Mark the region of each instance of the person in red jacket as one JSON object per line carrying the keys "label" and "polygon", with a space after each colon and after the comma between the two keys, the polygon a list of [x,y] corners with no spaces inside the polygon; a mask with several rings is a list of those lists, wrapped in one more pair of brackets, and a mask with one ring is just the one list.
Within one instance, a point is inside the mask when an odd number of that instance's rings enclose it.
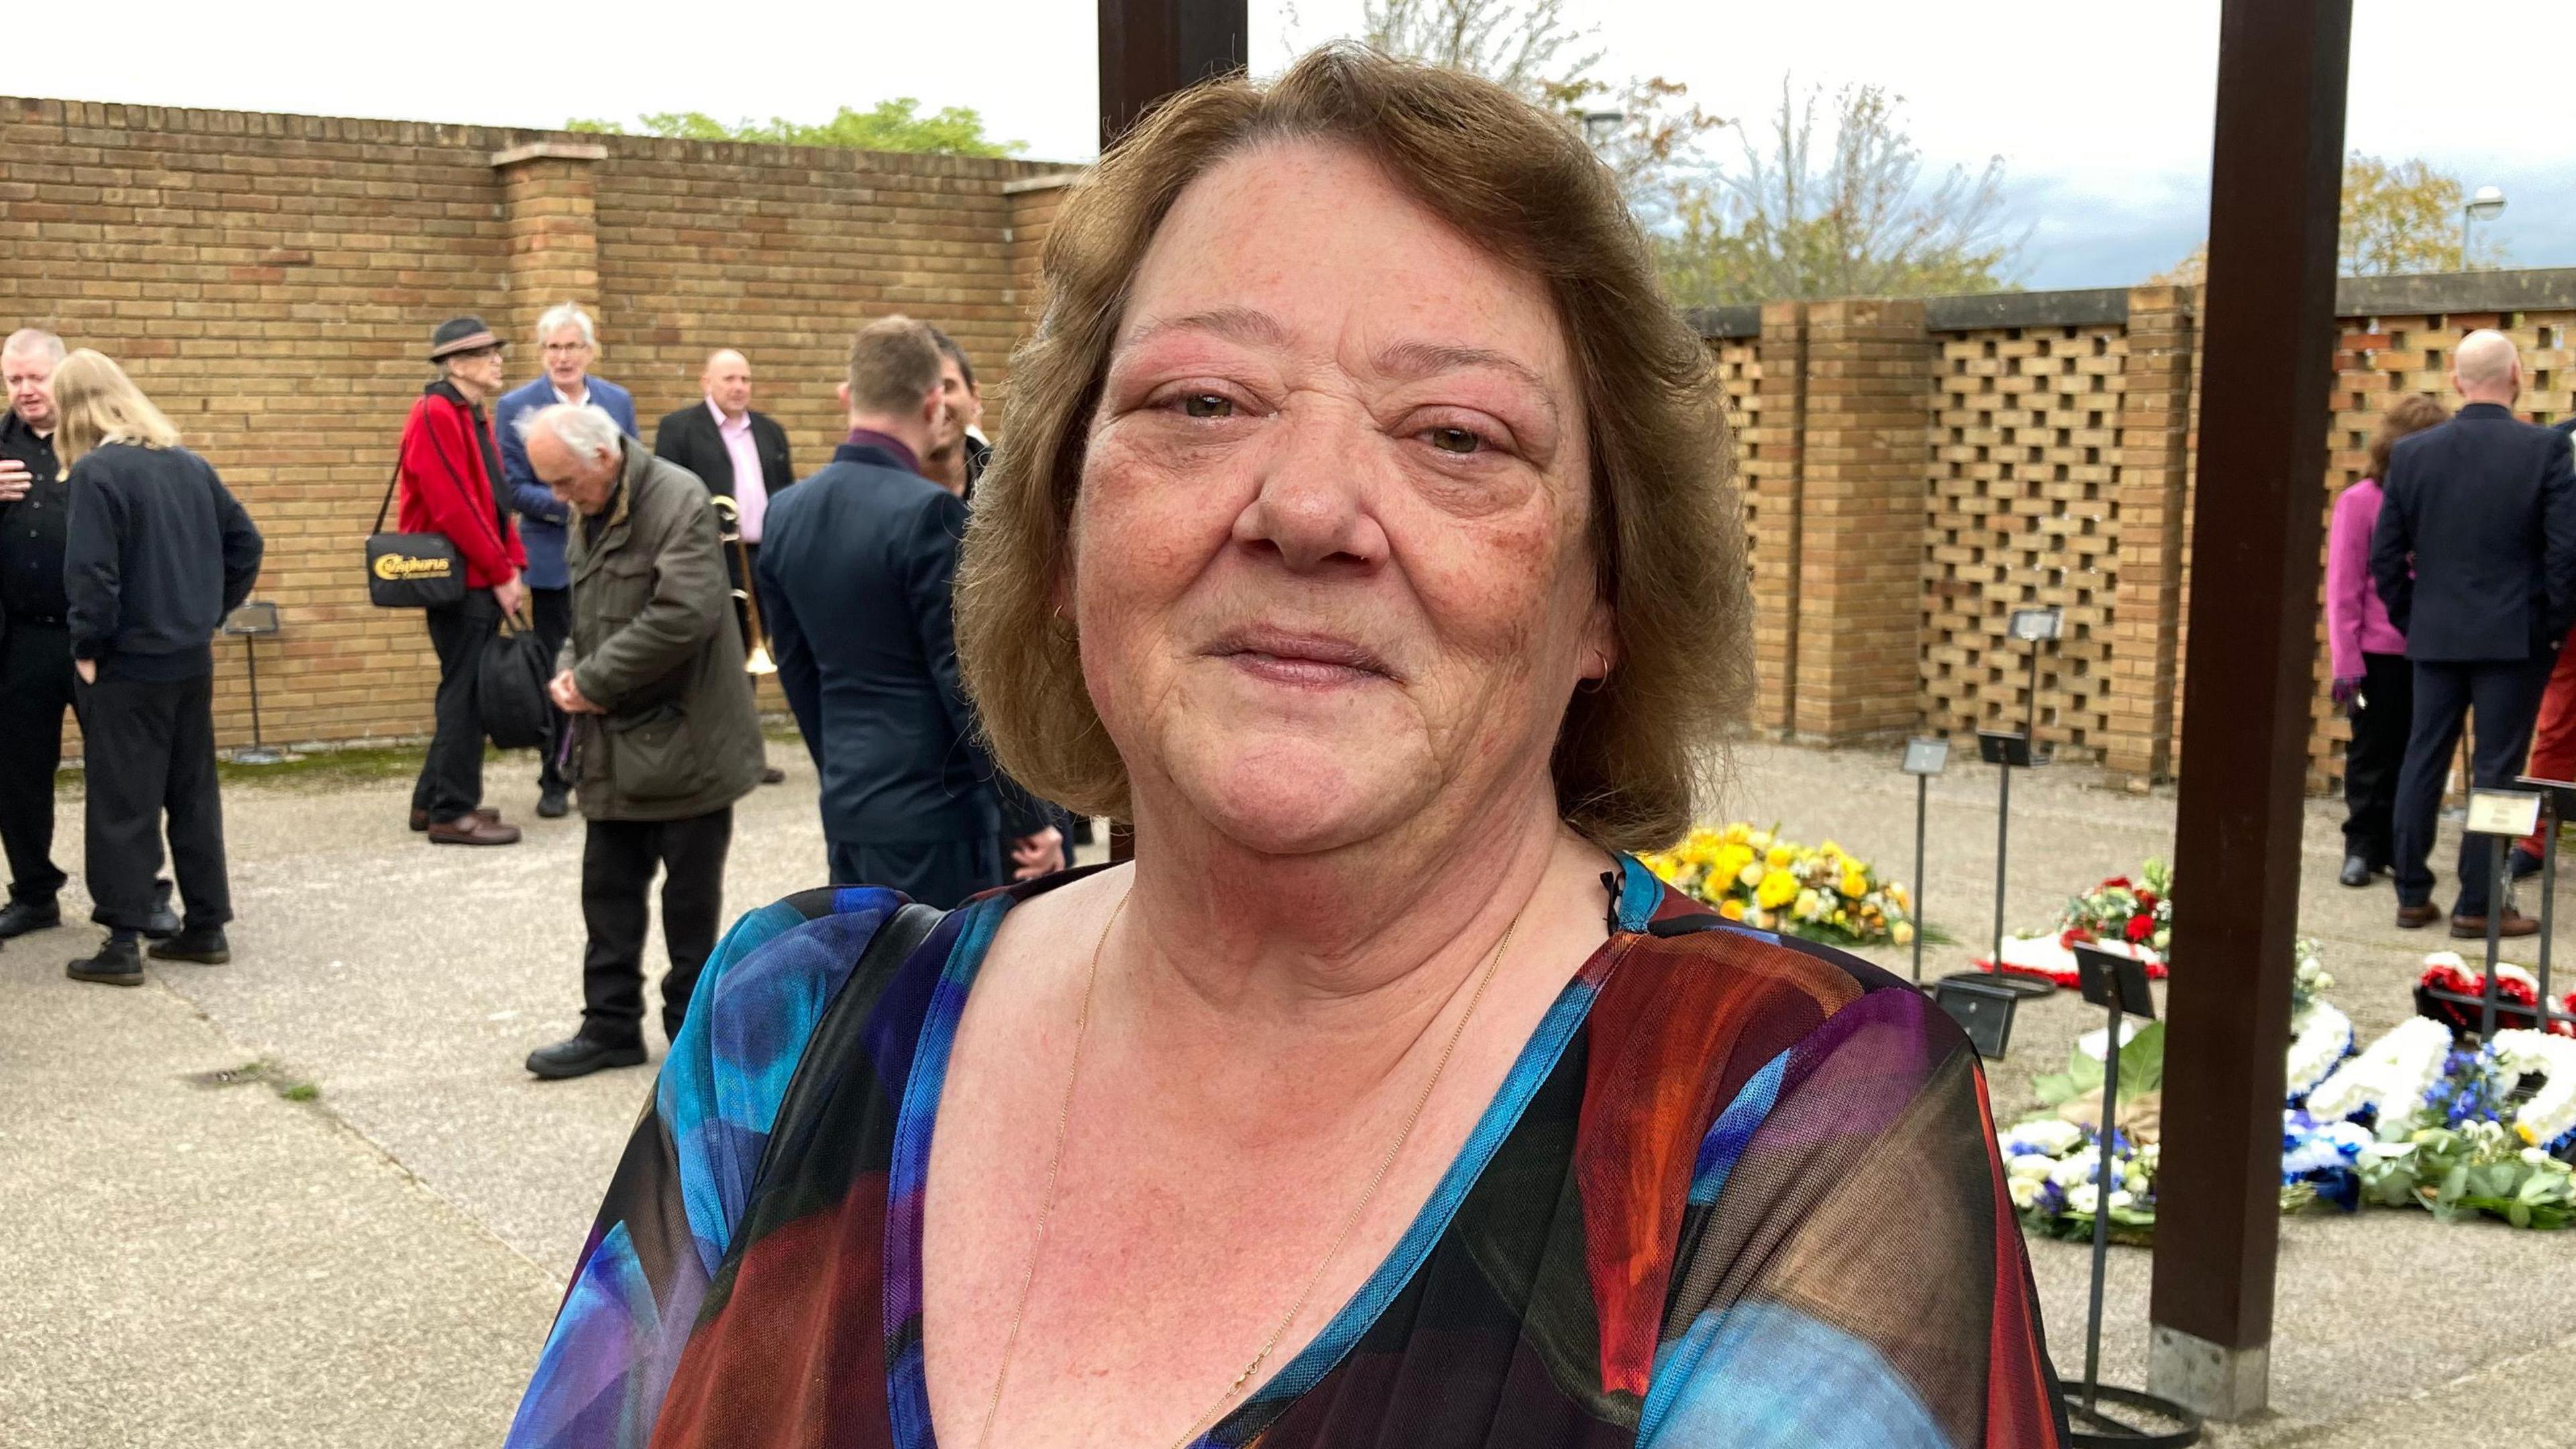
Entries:
{"label": "person in red jacket", "polygon": [[497,441],[484,407],[505,389],[503,344],[477,316],[449,319],[434,332],[430,359],[442,369],[411,410],[401,439],[399,529],[440,534],[452,541],[464,565],[467,592],[459,602],[425,610],[427,627],[440,667],[432,737],[413,796],[409,824],[435,844],[489,846],[516,843],[522,833],[481,805],[483,733],[477,691],[481,658],[504,616],[518,613],[525,593],[519,576],[526,557],[512,520],[500,504],[494,483],[501,475]]}

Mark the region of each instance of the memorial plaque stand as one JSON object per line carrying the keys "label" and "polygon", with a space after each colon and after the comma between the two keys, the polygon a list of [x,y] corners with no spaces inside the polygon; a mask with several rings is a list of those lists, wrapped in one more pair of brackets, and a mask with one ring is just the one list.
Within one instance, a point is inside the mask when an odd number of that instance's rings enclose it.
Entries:
{"label": "memorial plaque stand", "polygon": [[[2083,999],[2107,1009],[2104,1074],[2096,1144],[2096,1194],[2083,1384],[2061,1388],[2072,1428],[2071,1441],[2081,1449],[2180,1449],[2200,1441],[2202,1420],[2181,1405],[2138,1391],[2099,1383],[2099,1352],[2106,1283],[2110,1204],[2114,1184],[2113,1143],[2117,1134],[2120,1060],[2125,1016],[2137,1015],[2154,1021],[2157,1010],[2142,961],[2080,944],[2073,948]],[[2144,1410],[2183,1426],[2170,1432],[2143,1429],[2102,1412],[2103,1402]]]}
{"label": "memorial plaque stand", "polygon": [[238,764],[261,765],[282,763],[291,758],[286,752],[265,746],[262,736],[260,697],[256,667],[256,641],[259,637],[277,635],[281,630],[279,610],[274,602],[254,601],[240,605],[223,621],[222,632],[244,638],[253,738],[252,746],[232,752],[231,761]]}
{"label": "memorial plaque stand", "polygon": [[1923,900],[1928,808],[1928,780],[1944,772],[1949,750],[1947,739],[1918,737],[1908,741],[1900,769],[1917,778],[1917,826],[1914,857],[1913,892],[1909,902],[1913,928],[1912,955],[1912,981],[1917,986],[1922,985],[1922,958],[1924,946],[1924,923]]}
{"label": "memorial plaque stand", "polygon": [[2050,995],[2056,989],[2054,983],[2004,970],[2001,953],[2006,909],[2005,893],[2008,874],[2010,783],[2014,768],[2033,768],[2045,760],[2034,752],[2026,731],[1980,730],[1978,736],[1980,759],[1999,767],[1999,791],[1996,883],[1989,963],[1995,984],[2029,997]]}
{"label": "memorial plaque stand", "polygon": [[2555,1008],[2551,994],[2552,938],[2554,927],[2555,869],[2561,822],[2568,818],[2570,799],[2576,799],[2576,783],[2526,776],[2517,778],[2517,784],[2541,792],[2541,817],[2543,837],[2537,968],[2539,1011],[2536,1028],[2547,1032],[2557,1021],[2576,1021]]}

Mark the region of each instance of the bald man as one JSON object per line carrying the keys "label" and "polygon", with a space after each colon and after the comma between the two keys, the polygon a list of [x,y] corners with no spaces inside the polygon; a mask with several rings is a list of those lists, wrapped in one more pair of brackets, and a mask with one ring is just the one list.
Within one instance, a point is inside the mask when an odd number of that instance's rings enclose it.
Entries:
{"label": "bald man", "polygon": [[[2373,579],[2393,625],[2405,635],[2416,688],[2410,737],[2398,784],[2393,821],[2398,926],[2417,929],[2439,920],[2429,862],[2449,761],[2468,716],[2474,715],[2473,780],[2477,787],[2509,787],[2524,765],[2543,688],[2576,617],[2576,477],[2566,436],[2519,420],[2510,409],[2521,389],[2522,364],[2509,338],[2483,328],[2463,336],[2452,355],[2451,382],[2463,404],[2449,421],[2400,440],[2392,448],[2371,557]],[[2503,936],[2531,936],[2538,922],[2511,909],[2491,879],[2490,842],[2467,835],[2458,856],[2459,891],[2449,916],[2453,937],[2483,937],[2494,909]]]}
{"label": "bald man", "polygon": [[[736,595],[737,620],[748,650],[754,642],[745,601],[752,586],[748,563],[756,562],[769,502],[796,480],[784,430],[772,418],[749,408],[752,389],[750,364],[742,352],[722,348],[709,355],[700,377],[704,401],[661,418],[654,439],[654,454],[692,472],[713,496],[729,497],[735,502],[744,548],[726,548],[728,570]],[[776,784],[785,778],[779,769],[764,766],[763,783]]]}

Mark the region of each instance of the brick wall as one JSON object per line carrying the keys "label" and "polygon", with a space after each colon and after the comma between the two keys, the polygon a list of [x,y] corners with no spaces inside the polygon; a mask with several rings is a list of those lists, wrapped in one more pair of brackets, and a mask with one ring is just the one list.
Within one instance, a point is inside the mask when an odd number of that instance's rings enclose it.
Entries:
{"label": "brick wall", "polygon": [[[1836,743],[1918,730],[1954,735],[2035,718],[2041,742],[2136,782],[2172,773],[2188,653],[2189,515],[2200,337],[2192,288],[1716,308],[1693,315],[1718,356],[1741,431],[1753,549],[1754,633],[1764,680],[1752,723],[1772,734]],[[2576,402],[2576,270],[2346,280],[2339,291],[2338,370],[2321,510],[2362,472],[2376,418],[2401,395],[2420,390],[2456,407],[2445,377],[2449,342],[2474,327],[2501,327],[2521,348],[2528,381],[2520,408],[2540,422],[2566,418]],[[2347,726],[2330,708],[2320,604],[2309,787],[2337,784]],[[2006,639],[2009,614],[2025,606],[2063,609],[2064,638],[2042,649],[2036,701],[2031,694],[2028,646]]]}
{"label": "brick wall", "polygon": [[[378,741],[425,733],[436,669],[417,615],[369,607],[359,566],[404,414],[431,370],[420,360],[431,328],[449,315],[477,311],[513,340],[513,380],[536,375],[530,328],[545,305],[576,299],[601,319],[599,373],[633,388],[643,425],[693,399],[705,351],[728,344],[751,354],[758,406],[787,425],[800,471],[820,466],[841,431],[832,391],[849,335],[864,319],[901,309],[943,325],[968,348],[993,400],[1003,395],[1024,285],[1009,228],[1020,203],[1005,188],[1053,169],[1019,162],[523,132],[487,128],[0,98],[0,328],[38,324],[120,359],[241,497],[268,537],[267,563],[254,596],[279,604],[285,632],[259,646],[263,734],[273,743]],[[251,737],[241,643],[218,646],[217,725],[226,746]]]}

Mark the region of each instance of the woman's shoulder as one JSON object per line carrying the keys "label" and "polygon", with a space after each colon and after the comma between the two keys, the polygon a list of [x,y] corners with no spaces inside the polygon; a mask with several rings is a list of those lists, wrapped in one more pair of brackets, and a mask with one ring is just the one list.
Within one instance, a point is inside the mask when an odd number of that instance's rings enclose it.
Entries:
{"label": "woman's shoulder", "polygon": [[1666,886],[1632,858],[1621,859],[1628,876],[1617,913],[1621,950],[1602,982],[1589,1021],[1594,1060],[1607,1051],[1619,1071],[1654,1078],[1663,1092],[1678,1088],[1712,1114],[1765,1069],[1795,1053],[1809,1057],[1832,1052],[1876,1026],[1966,1048],[1965,1039],[1923,993],[1901,978],[1832,946],[1753,929],[1714,915],[1706,906]]}

